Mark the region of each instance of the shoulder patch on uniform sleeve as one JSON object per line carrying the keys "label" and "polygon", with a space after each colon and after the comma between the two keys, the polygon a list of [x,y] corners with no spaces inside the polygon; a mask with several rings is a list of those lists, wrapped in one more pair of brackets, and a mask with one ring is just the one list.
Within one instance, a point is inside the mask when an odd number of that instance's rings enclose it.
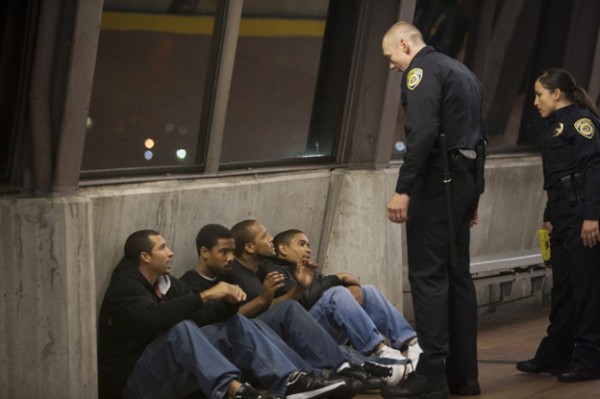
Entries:
{"label": "shoulder patch on uniform sleeve", "polygon": [[564,127],[564,126],[562,122],[561,121],[555,129],[553,133],[553,137],[556,137],[563,133]]}
{"label": "shoulder patch on uniform sleeve", "polygon": [[413,68],[408,72],[407,79],[407,86],[409,90],[414,90],[419,84],[423,76],[423,70],[420,68]]}
{"label": "shoulder patch on uniform sleeve", "polygon": [[574,124],[574,126],[578,133],[580,134],[584,137],[588,139],[590,139],[594,136],[595,130],[593,122],[588,118],[582,118],[577,120]]}

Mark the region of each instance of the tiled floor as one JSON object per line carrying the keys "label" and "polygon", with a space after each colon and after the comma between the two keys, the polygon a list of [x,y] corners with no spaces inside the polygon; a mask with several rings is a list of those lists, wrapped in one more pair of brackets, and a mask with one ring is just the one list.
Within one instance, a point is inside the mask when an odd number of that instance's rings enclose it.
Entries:
{"label": "tiled floor", "polygon": [[[531,358],[539,341],[544,336],[547,322],[547,311],[513,317],[509,320],[496,321],[480,327],[478,343],[480,382],[483,394],[477,397],[483,399],[600,399],[600,380],[576,383],[558,383],[555,377],[548,375],[526,375],[515,370],[516,361]],[[381,398],[380,394],[375,392],[371,394],[363,394],[356,397],[358,399],[370,399]],[[462,396],[450,396],[455,399]]]}

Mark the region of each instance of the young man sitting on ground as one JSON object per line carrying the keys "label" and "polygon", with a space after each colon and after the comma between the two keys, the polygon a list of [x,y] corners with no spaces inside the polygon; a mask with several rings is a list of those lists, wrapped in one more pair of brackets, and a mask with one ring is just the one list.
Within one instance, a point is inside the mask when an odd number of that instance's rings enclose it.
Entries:
{"label": "young man sitting on ground", "polygon": [[[293,353],[305,360],[305,365],[317,374],[329,374],[331,369],[349,381],[353,388],[351,392],[355,393],[362,390],[370,390],[382,386],[383,381],[359,366],[350,364],[350,362],[365,363],[365,357],[351,356],[348,350],[343,351],[335,342],[296,301],[284,301],[270,308],[252,320],[262,329],[272,330],[268,324],[273,326],[289,346]],[[195,267],[184,274],[181,279],[195,292],[202,292],[224,280],[228,281],[234,258],[235,243],[231,231],[223,226],[215,224],[210,224],[201,228],[196,238],[198,257]],[[369,363],[366,367],[380,376],[393,375],[394,367],[373,364]],[[223,307],[222,301],[212,303],[215,308]],[[340,397],[350,397],[348,392]],[[401,366],[395,368],[398,373]]]}
{"label": "young man sitting on ground", "polygon": [[[309,273],[310,267],[297,267],[293,278],[299,283],[283,295],[275,297],[275,293],[284,286],[285,275],[276,270],[266,274],[261,282],[257,274],[262,264],[270,257],[275,255],[273,240],[262,223],[255,220],[245,220],[232,227],[232,232],[235,240],[236,258],[233,263],[230,273],[233,282],[241,286],[248,296],[247,303],[241,307],[241,311],[245,311],[246,306],[251,309],[258,309],[255,315],[286,298],[299,305],[298,300],[312,283],[312,272],[310,281],[305,281],[303,274]],[[393,384],[403,378],[410,370],[408,366],[404,367],[408,361],[401,353],[383,345],[384,337],[374,331],[359,337],[369,339],[368,343],[355,347],[356,351],[349,351],[350,355],[373,362],[380,364],[392,364],[393,372],[385,381],[389,384]],[[397,356],[378,356],[374,354],[384,348],[388,348],[386,352],[395,351]],[[358,359],[354,363],[361,363]]]}
{"label": "young man sitting on ground", "polygon": [[[357,278],[343,271],[333,275],[324,275],[315,271],[311,287],[305,291],[299,301],[324,328],[339,342],[349,339],[353,346],[365,342],[358,334],[365,336],[374,331],[388,338],[392,347],[397,350],[405,350],[415,369],[419,356],[422,351],[418,343],[416,333],[410,324],[374,285],[361,285]],[[276,295],[283,295],[294,288],[297,282],[293,277],[295,269],[301,265],[308,266],[316,269],[317,265],[311,260],[310,241],[303,231],[292,229],[277,234],[274,239],[274,246],[277,256],[264,263],[258,274],[261,278],[273,271],[278,271],[286,275],[284,286],[277,291]],[[398,352],[391,351],[387,346],[375,353],[381,356],[395,357]]]}
{"label": "young man sitting on ground", "polygon": [[301,399],[323,397],[340,391],[347,384],[342,380],[335,380],[316,386],[314,379],[297,368],[278,348],[273,342],[279,339],[275,334],[267,336],[252,323],[240,316],[225,313],[220,321],[200,327],[197,323],[203,324],[203,309],[206,301],[224,299],[233,307],[246,298],[240,287],[223,283],[201,293],[193,293],[182,283],[170,275],[173,253],[159,233],[152,230],[141,230],[130,235],[125,244],[125,255],[114,270],[100,310],[98,350],[99,389],[101,398],[183,398],[200,391],[211,399],[235,398],[248,399],[272,398],[272,395],[262,395],[249,385],[240,383],[240,368],[251,371],[262,385],[280,397]]}

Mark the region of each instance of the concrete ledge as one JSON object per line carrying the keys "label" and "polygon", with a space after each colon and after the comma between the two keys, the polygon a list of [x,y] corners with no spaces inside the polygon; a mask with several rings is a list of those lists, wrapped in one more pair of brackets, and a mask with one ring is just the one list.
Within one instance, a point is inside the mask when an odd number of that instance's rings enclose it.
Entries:
{"label": "concrete ledge", "polygon": [[479,257],[472,260],[470,268],[471,273],[473,274],[485,272],[496,272],[500,270],[542,264],[543,260],[539,250],[532,249],[530,250],[522,250]]}

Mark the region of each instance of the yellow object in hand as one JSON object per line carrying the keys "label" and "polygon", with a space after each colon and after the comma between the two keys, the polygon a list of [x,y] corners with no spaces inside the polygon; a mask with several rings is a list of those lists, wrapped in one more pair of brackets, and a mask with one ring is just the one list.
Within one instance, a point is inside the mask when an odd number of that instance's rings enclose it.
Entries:
{"label": "yellow object in hand", "polygon": [[540,246],[541,252],[542,257],[545,263],[548,263],[550,259],[551,255],[550,250],[550,245],[549,234],[548,230],[544,229],[539,229],[537,232],[538,241]]}

